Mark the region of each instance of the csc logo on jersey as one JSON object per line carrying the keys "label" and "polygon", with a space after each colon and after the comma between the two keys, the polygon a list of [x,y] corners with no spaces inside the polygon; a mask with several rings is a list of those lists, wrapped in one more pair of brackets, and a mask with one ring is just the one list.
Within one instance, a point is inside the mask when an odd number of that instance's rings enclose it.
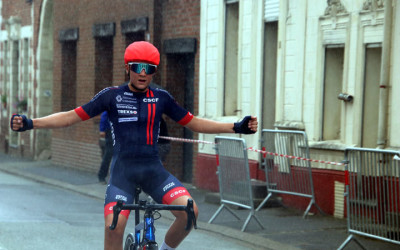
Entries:
{"label": "csc logo on jersey", "polygon": [[158,102],[159,98],[145,98],[144,97],[143,102],[151,103],[155,103]]}

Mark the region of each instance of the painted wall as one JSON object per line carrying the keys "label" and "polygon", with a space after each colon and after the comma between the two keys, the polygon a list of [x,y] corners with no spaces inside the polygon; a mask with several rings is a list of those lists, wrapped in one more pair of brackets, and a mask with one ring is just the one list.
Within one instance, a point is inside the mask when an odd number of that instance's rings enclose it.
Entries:
{"label": "painted wall", "polygon": [[[377,82],[377,91],[387,93],[387,104],[383,104],[383,113],[387,113],[387,123],[382,123],[385,138],[384,148],[399,149],[399,117],[393,110],[400,102],[396,97],[399,92],[399,72],[393,69],[398,64],[399,42],[399,19],[400,9],[398,1],[392,1],[392,6],[383,6],[384,1],[344,0],[338,1],[286,0],[279,3],[277,67],[275,125],[276,129],[304,130],[308,135],[312,159],[339,162],[344,160],[344,148],[362,145],[363,113],[363,102],[372,102],[379,106],[379,100],[371,99],[364,100],[364,83],[365,75],[372,72],[365,72],[366,48],[377,46],[384,50],[385,8],[391,7],[393,12],[390,18],[392,25],[388,28],[391,35],[389,46],[389,79],[387,83]],[[224,56],[224,16],[225,10],[224,1],[202,0],[201,5],[201,30],[200,77],[199,115],[216,120],[235,121],[249,113],[261,116],[261,110],[269,107],[262,107],[261,95],[263,74],[262,70],[263,60],[263,42],[264,12],[267,8],[262,1],[239,0],[239,80],[238,102],[240,111],[236,117],[222,117],[223,72]],[[335,140],[323,140],[323,119],[325,56],[325,49],[336,47],[343,47],[343,75],[337,75],[338,80],[342,81],[342,92],[354,96],[353,102],[345,102],[338,99],[340,110],[339,137]],[[335,182],[343,183],[343,167],[328,164],[312,163],[317,201],[321,199],[324,207],[329,213],[333,213],[337,205],[345,200],[334,201]],[[213,148],[205,146],[199,149],[197,173],[207,164],[209,169],[214,153]],[[256,134],[244,137],[248,146],[259,147],[260,132]],[[215,185],[211,185],[209,180],[202,182],[199,174],[198,185],[215,190]],[[257,163],[261,160],[257,153],[249,152],[249,158]],[[200,139],[212,141],[215,135],[200,135]],[[380,73],[380,64],[375,71]],[[325,190],[327,196],[322,199]]]}

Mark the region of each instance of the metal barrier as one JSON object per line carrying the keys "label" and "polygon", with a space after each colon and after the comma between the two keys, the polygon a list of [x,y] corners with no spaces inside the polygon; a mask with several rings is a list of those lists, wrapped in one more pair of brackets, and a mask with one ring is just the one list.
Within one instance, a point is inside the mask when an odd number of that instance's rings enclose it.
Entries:
{"label": "metal barrier", "polygon": [[301,131],[274,130],[264,129],[262,132],[262,145],[264,151],[279,153],[282,156],[272,155],[264,155],[262,164],[265,169],[267,188],[267,196],[257,208],[256,211],[260,210],[266,203],[274,193],[287,194],[310,198],[310,202],[303,216],[304,219],[313,205],[323,214],[323,212],[320,207],[316,204],[312,177],[311,164],[309,161],[293,158],[285,158],[284,155],[289,155],[301,158],[310,158],[308,142],[306,133]]}
{"label": "metal barrier", "polygon": [[399,152],[395,151],[357,148],[348,148],[345,150],[346,176],[346,191],[345,196],[347,200],[347,224],[349,236],[338,249],[342,249],[353,239],[362,248],[364,248],[354,235],[359,235],[373,238],[397,244],[400,244],[400,186],[399,182],[400,170],[400,161],[398,159]]}
{"label": "metal barrier", "polygon": [[239,138],[222,137],[218,136],[215,138],[217,159],[219,184],[221,202],[221,206],[219,208],[209,221],[208,223],[212,223],[217,216],[222,210],[224,208],[228,210],[233,216],[240,220],[240,217],[231,209],[226,205],[233,205],[250,210],[250,213],[247,218],[240,231],[245,231],[246,228],[252,217],[263,230],[263,226],[255,214],[252,190],[249,169],[246,143],[244,139]]}

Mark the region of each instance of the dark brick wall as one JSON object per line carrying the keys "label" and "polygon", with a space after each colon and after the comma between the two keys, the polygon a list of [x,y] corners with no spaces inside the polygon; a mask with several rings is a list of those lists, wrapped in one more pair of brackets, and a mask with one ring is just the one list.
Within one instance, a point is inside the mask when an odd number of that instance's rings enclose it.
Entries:
{"label": "dark brick wall", "polygon": [[[161,55],[160,69],[154,78],[155,82],[167,88],[176,89],[183,84],[179,68],[169,67],[168,77],[166,72],[168,63],[174,66],[175,62],[167,62],[167,56],[163,54],[162,47],[163,41],[167,39],[191,37],[197,39],[197,46],[199,45],[200,19],[200,1],[186,0],[181,1],[171,0],[143,0],[137,1],[117,0],[113,1],[101,0],[86,0],[82,1],[72,0],[54,0],[54,7],[54,112],[62,111],[61,98],[62,93],[61,82],[61,44],[59,40],[59,31],[72,28],[79,28],[79,37],[77,41],[77,82],[76,105],[81,105],[87,102],[96,94],[95,72],[96,48],[95,50],[96,41],[92,34],[92,28],[93,24],[115,23],[115,35],[113,39],[113,54],[112,81],[109,85],[118,85],[125,81],[125,77],[123,61],[123,56],[126,45],[126,36],[121,31],[121,21],[131,20],[144,17],[148,17],[148,30],[144,32],[145,39],[153,43],[159,48]],[[100,160],[100,154],[98,146],[98,117],[78,124],[70,128],[54,130],[52,144],[53,158],[56,163],[67,164],[66,155],[72,159],[80,159],[82,150],[88,152],[87,162],[73,163],[74,167],[85,168],[97,171]],[[182,143],[174,143],[173,149],[168,158],[166,168],[178,177],[182,178]],[[195,90],[194,111],[196,115],[198,107],[197,93],[198,89],[198,63],[199,59],[197,47],[195,57],[195,75],[194,84]],[[182,137],[183,131],[180,126],[170,122],[169,130],[173,136]],[[180,103],[182,98],[179,92],[170,91]],[[174,75],[178,76],[174,82],[165,82]]]}
{"label": "dark brick wall", "polygon": [[[181,38],[195,38],[197,47],[194,57],[194,103],[194,107],[193,111],[194,115],[198,114],[198,101],[199,55],[200,33],[200,0],[171,0],[167,1],[162,1],[162,43],[164,44],[165,40]],[[180,61],[186,55],[175,54],[174,55],[162,53],[161,64],[161,72],[162,84],[175,98],[180,104],[184,105],[184,74]],[[182,142],[173,142],[171,151],[166,164],[166,168],[180,178],[182,178],[183,171]],[[183,137],[183,130],[181,126],[171,121],[168,122],[170,135],[176,137]],[[195,176],[197,147],[194,143],[193,153],[193,176]],[[194,140],[198,137],[195,133]]]}
{"label": "dark brick wall", "polygon": [[[160,69],[154,80],[163,86],[167,86],[165,68],[167,64],[166,58],[162,52],[162,42],[166,39],[185,37],[193,37],[199,39],[200,25],[200,1],[173,1],[155,0],[127,1],[122,0],[110,1],[104,0],[88,1],[55,0],[54,5],[54,112],[62,111],[61,106],[61,44],[58,40],[58,34],[60,30],[72,28],[79,28],[79,37],[77,41],[77,82],[76,105],[82,105],[91,99],[96,94],[95,73],[95,39],[92,34],[92,25],[97,24],[115,22],[115,35],[113,39],[113,54],[112,81],[109,85],[118,85],[125,81],[123,58],[126,45],[126,37],[121,31],[121,21],[129,20],[144,17],[148,17],[148,29],[145,33],[145,38],[156,45],[162,54]],[[97,118],[78,124],[70,128],[54,130],[52,143],[53,157],[55,163],[68,164],[67,158],[74,159],[80,159],[82,150],[88,152],[87,158],[89,162],[73,163],[74,167],[85,168],[97,171],[100,160],[100,153],[98,147],[98,123],[100,119]],[[181,178],[182,152],[181,145],[173,148],[166,165],[167,169]],[[195,83],[196,93],[198,88],[198,52],[195,56],[196,63]],[[171,135],[181,137],[183,133],[174,133],[171,127]],[[196,97],[195,113],[197,112],[198,102]],[[172,69],[172,74],[180,69]],[[178,94],[177,99],[181,98]]]}
{"label": "dark brick wall", "polygon": [[[115,35],[112,42],[113,46],[112,63],[111,72],[112,80],[107,86],[118,85],[125,81],[123,56],[126,46],[125,39],[125,35],[121,33],[121,21],[144,17],[148,17],[149,21],[148,31],[149,36],[152,43],[153,18],[153,1],[145,0],[134,1],[122,0],[116,0],[112,1],[104,0],[54,0],[54,7],[54,112],[65,111],[61,109],[62,91],[61,82],[62,70],[61,66],[62,50],[62,44],[59,40],[59,31],[72,28],[79,28],[79,37],[77,41],[77,54],[76,63],[77,67],[76,76],[77,91],[76,92],[76,106],[79,106],[89,101],[96,93],[96,81],[95,69],[96,51],[95,47],[97,39],[93,37],[92,29],[94,24],[115,23]],[[100,151],[98,145],[98,129],[99,117],[83,122],[67,129],[59,129],[53,131],[52,149],[54,162],[64,165],[71,165],[78,168],[85,168],[93,171],[97,171],[100,163]],[[74,161],[73,165],[70,161]]]}
{"label": "dark brick wall", "polygon": [[[12,16],[19,17],[21,20],[21,26],[23,26],[30,25],[32,21],[31,18],[31,4],[26,2],[26,1],[21,0],[23,1],[2,1],[2,11],[3,23],[1,28],[4,29],[5,27],[4,21]],[[41,1],[34,1],[39,3],[40,4]]]}
{"label": "dark brick wall", "polygon": [[[198,87],[200,12],[200,0],[138,0],[134,1],[124,0],[53,0],[54,51],[53,64],[54,69],[53,78],[53,112],[67,111],[62,109],[62,44],[59,40],[59,31],[75,28],[79,29],[79,36],[76,42],[76,107],[89,101],[96,93],[99,87],[96,88],[96,40],[93,36],[92,29],[94,24],[115,23],[115,34],[112,39],[112,61],[109,75],[112,79],[109,85],[118,85],[125,81],[125,75],[123,61],[123,56],[126,45],[127,38],[121,31],[121,21],[146,17],[148,21],[148,28],[141,36],[153,43],[159,48],[161,55],[161,61],[159,70],[154,80],[172,93],[180,103],[184,104],[182,90],[184,74],[179,66],[180,55],[166,55],[163,51],[163,44],[165,40],[181,38],[195,38],[197,47],[193,55],[195,71],[194,76],[194,88],[193,113],[198,114]],[[52,156],[54,163],[97,171],[100,161],[100,151],[98,145],[98,129],[99,117],[68,128],[62,129],[54,129],[52,133]],[[31,21],[31,4],[21,1],[3,1],[2,12],[4,19],[14,16],[21,16],[21,26],[29,25]],[[166,164],[166,168],[181,179],[182,175],[182,143],[173,142],[173,148]],[[33,20],[34,37],[31,42],[33,54],[30,59],[36,70],[37,65],[35,60],[40,26],[40,15],[44,8],[42,0],[34,1]],[[24,148],[11,149],[16,154],[28,154],[32,155],[34,150],[30,145],[35,145],[30,140],[36,138],[34,133],[29,132],[22,135],[25,142]],[[169,120],[169,129],[172,136],[183,137],[183,128]],[[8,129],[8,118],[1,120],[1,147],[5,150],[5,133]],[[32,117],[36,117],[34,107],[29,114]],[[197,152],[197,145],[194,145],[194,159]],[[35,78],[33,83],[36,89],[37,83]],[[34,100],[34,106],[38,102]],[[197,163],[193,160],[193,166]]]}

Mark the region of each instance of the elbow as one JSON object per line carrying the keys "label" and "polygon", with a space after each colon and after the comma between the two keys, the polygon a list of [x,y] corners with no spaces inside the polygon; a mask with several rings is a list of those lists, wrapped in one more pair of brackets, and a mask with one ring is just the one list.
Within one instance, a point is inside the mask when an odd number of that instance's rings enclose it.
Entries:
{"label": "elbow", "polygon": [[81,119],[72,112],[67,115],[65,119],[61,122],[60,127],[63,128],[71,126],[80,121]]}

